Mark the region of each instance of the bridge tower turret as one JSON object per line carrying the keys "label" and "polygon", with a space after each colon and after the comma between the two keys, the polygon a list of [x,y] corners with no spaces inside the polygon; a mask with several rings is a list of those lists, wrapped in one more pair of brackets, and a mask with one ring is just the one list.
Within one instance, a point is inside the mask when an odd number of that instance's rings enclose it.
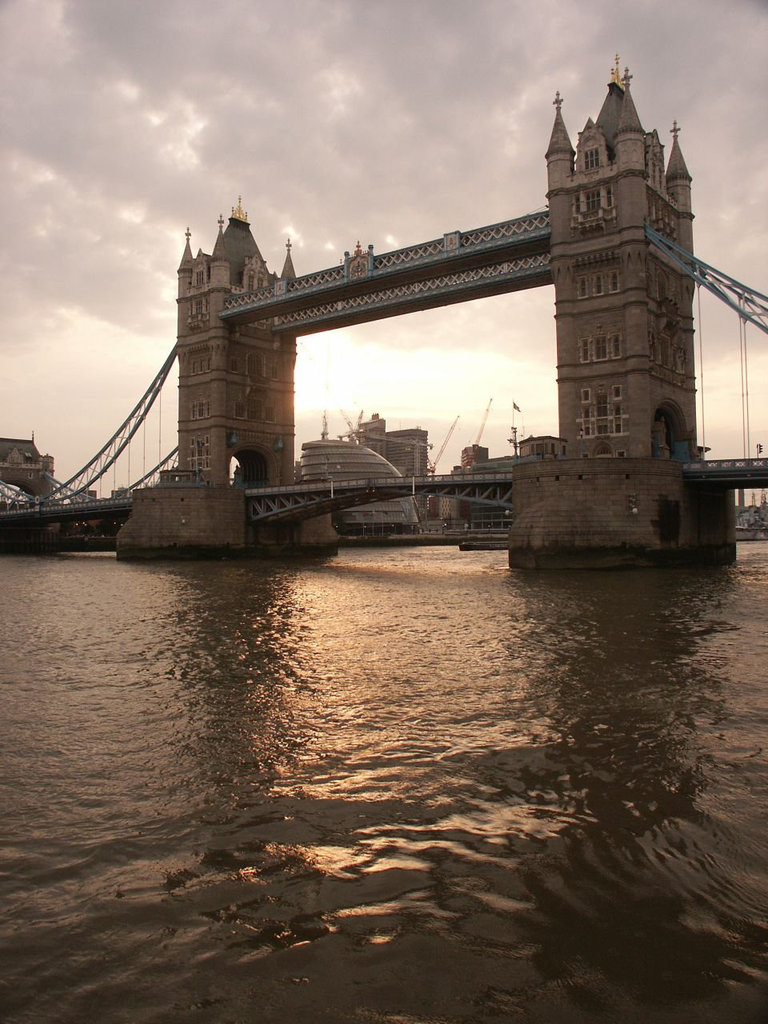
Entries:
{"label": "bridge tower turret", "polygon": [[560,435],[569,442],[569,452],[589,456],[659,457],[686,460],[697,452],[692,303],[694,287],[687,277],[657,252],[645,238],[646,223],[688,249],[692,249],[691,181],[679,147],[676,126],[669,166],[665,173],[663,147],[656,131],[645,131],[636,112],[628,71],[620,78],[617,61],[598,120],[588,119],[579,136],[575,152],[571,150],[557,95],[555,122],[547,154],[551,231],[551,266],[555,285]]}
{"label": "bridge tower turret", "polygon": [[178,272],[179,444],[179,470],[191,472],[198,481],[227,487],[232,479],[237,484],[285,484],[293,479],[294,422],[293,377],[296,352],[295,335],[274,335],[266,325],[231,325],[219,319],[228,295],[273,287],[278,276],[269,271],[253,236],[240,199],[225,228],[221,217],[213,252],[192,255],[189,231]]}

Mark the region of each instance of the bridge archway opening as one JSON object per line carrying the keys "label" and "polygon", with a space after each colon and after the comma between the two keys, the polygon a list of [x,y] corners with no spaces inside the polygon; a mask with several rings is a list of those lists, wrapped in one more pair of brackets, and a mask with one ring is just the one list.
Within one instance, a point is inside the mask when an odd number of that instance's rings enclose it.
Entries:
{"label": "bridge archway opening", "polygon": [[269,482],[269,466],[265,454],[257,449],[242,449],[234,454],[230,461],[230,469],[229,473],[230,479],[234,486],[241,487],[268,486]]}
{"label": "bridge archway opening", "polygon": [[688,449],[685,425],[680,410],[669,404],[665,404],[656,409],[651,429],[651,448],[653,457],[665,459],[688,457]]}

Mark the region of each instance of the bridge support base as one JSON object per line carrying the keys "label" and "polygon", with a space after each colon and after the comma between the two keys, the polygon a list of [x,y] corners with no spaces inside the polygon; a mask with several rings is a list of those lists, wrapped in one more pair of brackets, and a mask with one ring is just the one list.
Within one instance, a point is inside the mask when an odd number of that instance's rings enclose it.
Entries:
{"label": "bridge support base", "polygon": [[117,559],[200,559],[211,558],[313,556],[335,554],[338,546],[336,533],[327,517],[296,524],[279,524],[254,529],[246,521],[245,493],[239,489],[192,485],[147,488],[134,492],[132,514],[117,536]]}
{"label": "bridge support base", "polygon": [[707,490],[683,483],[681,463],[654,459],[612,459],[566,459],[521,464],[515,468],[514,497],[516,517],[509,534],[509,563],[511,568],[534,569],[580,569],[655,566],[731,564],[735,559],[735,511],[731,491]]}

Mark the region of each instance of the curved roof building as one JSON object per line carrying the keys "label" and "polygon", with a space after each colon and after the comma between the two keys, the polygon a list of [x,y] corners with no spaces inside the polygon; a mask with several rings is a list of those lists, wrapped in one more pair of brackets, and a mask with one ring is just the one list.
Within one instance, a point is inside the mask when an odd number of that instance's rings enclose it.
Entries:
{"label": "curved roof building", "polygon": [[[401,473],[387,460],[371,449],[350,441],[324,439],[302,443],[301,456],[301,481],[331,480],[351,480],[376,476],[402,477]],[[415,503],[412,497],[379,502],[346,510],[334,516],[334,525],[343,533],[382,533],[413,532],[418,527],[419,519]]]}

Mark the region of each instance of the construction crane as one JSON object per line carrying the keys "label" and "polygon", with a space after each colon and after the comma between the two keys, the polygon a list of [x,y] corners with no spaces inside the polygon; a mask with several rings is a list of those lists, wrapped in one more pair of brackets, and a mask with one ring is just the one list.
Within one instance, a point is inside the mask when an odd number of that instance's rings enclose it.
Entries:
{"label": "construction crane", "polygon": [[461,416],[457,415],[441,445],[433,461],[427,455],[427,472],[430,474],[435,474],[437,465],[444,452],[458,422],[460,417]]}
{"label": "construction crane", "polygon": [[364,414],[363,410],[360,411],[356,424],[354,424],[348,414],[343,409],[339,409],[348,426],[348,431],[344,434],[337,435],[339,440],[348,439],[353,442],[359,444],[362,442],[362,425]]}
{"label": "construction crane", "polygon": [[477,447],[480,443],[481,438],[485,428],[490,409],[493,400],[492,397],[489,401],[482,419],[478,433],[474,443],[474,447]]}

